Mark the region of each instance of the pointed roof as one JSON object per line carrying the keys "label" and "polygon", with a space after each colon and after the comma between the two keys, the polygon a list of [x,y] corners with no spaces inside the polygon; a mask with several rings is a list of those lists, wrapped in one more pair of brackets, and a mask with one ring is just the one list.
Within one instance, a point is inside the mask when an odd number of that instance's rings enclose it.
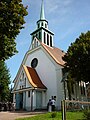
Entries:
{"label": "pointed roof", "polygon": [[28,66],[23,65],[23,67],[27,76],[28,79],[31,85],[35,88],[47,89],[45,85],[43,84],[38,75],[35,69]]}
{"label": "pointed roof", "polygon": [[42,1],[41,7],[40,20],[45,20],[44,8],[44,4],[43,0]]}
{"label": "pointed roof", "polygon": [[[36,38],[37,40],[40,44],[39,43],[39,47],[42,46],[53,59],[56,63],[62,66],[66,65],[65,64],[65,61],[62,59],[66,53],[62,50],[58,48],[53,46],[53,47],[48,46],[45,44],[39,41],[35,36],[35,40]],[[28,50],[28,52],[29,52],[29,51]],[[28,53],[27,52],[27,54],[28,54]]]}
{"label": "pointed roof", "polygon": [[54,60],[56,63],[62,66],[64,66],[65,62],[62,58],[62,56],[63,58],[66,53],[58,48],[54,47],[50,47],[42,43],[41,43],[44,48],[48,53]]}
{"label": "pointed roof", "polygon": [[[58,48],[54,47],[50,47],[42,43],[35,37],[35,39],[37,39],[40,44],[39,45],[37,48],[40,48],[42,46],[52,58],[56,63],[62,66],[64,66],[65,62],[62,58],[66,53]],[[33,80],[31,79],[30,78],[30,70],[35,72],[33,72],[33,74],[37,74],[38,73],[34,70],[33,69],[33,68],[28,67],[24,65],[23,64],[23,66],[25,70],[26,72],[27,70],[27,76],[29,77],[29,81],[32,81],[36,80],[36,79],[35,80],[33,76]],[[17,79],[18,74],[20,73],[20,69],[23,63],[24,64],[25,64],[25,62],[28,56],[32,51],[33,53],[33,49],[31,49],[28,51],[27,52],[25,55],[21,65],[17,74],[13,82],[15,82]],[[35,77],[39,80],[37,81],[40,81],[40,82],[39,86],[37,83],[37,87],[43,88],[46,89],[46,88],[43,84],[40,79],[38,75],[35,75],[38,77]],[[36,84],[35,82],[33,86],[36,87],[35,83]],[[32,83],[33,85],[33,82],[29,82]],[[41,84],[43,85],[40,85]]]}

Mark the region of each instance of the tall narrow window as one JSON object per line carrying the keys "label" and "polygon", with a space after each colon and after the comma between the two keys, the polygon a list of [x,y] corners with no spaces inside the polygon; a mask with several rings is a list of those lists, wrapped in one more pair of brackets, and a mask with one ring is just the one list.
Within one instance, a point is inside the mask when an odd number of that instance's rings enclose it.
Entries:
{"label": "tall narrow window", "polygon": [[52,36],[50,36],[50,45],[52,48]]}
{"label": "tall narrow window", "polygon": [[24,80],[24,73],[22,71],[22,80]]}
{"label": "tall narrow window", "polygon": [[44,43],[46,43],[46,33],[44,31]]}
{"label": "tall narrow window", "polygon": [[26,77],[25,79],[25,83],[24,84],[26,89]]}
{"label": "tall narrow window", "polygon": [[47,28],[47,24],[45,24],[45,28]]}
{"label": "tall narrow window", "polygon": [[47,45],[49,45],[49,35],[47,33]]}
{"label": "tall narrow window", "polygon": [[41,39],[41,32],[39,32],[39,39]]}
{"label": "tall narrow window", "polygon": [[42,27],[43,25],[43,21],[41,25]]}
{"label": "tall narrow window", "polygon": [[30,91],[28,91],[28,97],[30,97]]}
{"label": "tall narrow window", "polygon": [[36,47],[36,38],[34,42],[34,47]]}

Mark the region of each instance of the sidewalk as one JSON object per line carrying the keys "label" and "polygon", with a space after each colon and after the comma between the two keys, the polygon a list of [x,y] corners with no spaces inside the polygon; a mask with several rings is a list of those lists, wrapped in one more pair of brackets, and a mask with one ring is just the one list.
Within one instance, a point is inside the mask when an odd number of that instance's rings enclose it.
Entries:
{"label": "sidewalk", "polygon": [[46,113],[46,111],[34,112],[20,111],[16,111],[12,112],[14,111],[10,112],[8,111],[6,112],[0,112],[0,120],[16,120],[14,119],[18,118],[31,117],[37,115],[38,114],[42,114]]}

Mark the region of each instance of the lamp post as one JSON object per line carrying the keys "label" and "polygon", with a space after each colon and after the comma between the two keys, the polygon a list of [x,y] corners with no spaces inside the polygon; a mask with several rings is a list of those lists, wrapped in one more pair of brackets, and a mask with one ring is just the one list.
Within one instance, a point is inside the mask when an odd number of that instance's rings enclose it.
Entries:
{"label": "lamp post", "polygon": [[67,79],[65,79],[64,82],[64,91],[65,99],[66,101],[66,95],[67,97],[66,91],[67,91],[66,87],[66,83]]}
{"label": "lamp post", "polygon": [[67,91],[66,85],[67,79],[68,72],[67,74],[66,72],[63,76],[61,83],[62,82],[63,82],[64,90],[64,97],[65,95],[64,99],[66,100],[67,94],[66,90]]}

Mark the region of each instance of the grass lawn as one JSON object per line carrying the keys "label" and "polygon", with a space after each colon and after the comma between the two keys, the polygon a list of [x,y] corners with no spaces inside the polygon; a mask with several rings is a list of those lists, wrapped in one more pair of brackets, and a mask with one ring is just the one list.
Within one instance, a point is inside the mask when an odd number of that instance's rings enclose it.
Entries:
{"label": "grass lawn", "polygon": [[[41,114],[40,116],[40,114],[35,116],[26,118],[20,118],[15,120],[62,120],[61,113],[62,112],[56,112],[56,117],[54,118],[53,119],[51,115],[53,114],[51,113]],[[81,112],[67,112],[67,119],[65,120],[82,120],[83,118],[83,113]]]}

